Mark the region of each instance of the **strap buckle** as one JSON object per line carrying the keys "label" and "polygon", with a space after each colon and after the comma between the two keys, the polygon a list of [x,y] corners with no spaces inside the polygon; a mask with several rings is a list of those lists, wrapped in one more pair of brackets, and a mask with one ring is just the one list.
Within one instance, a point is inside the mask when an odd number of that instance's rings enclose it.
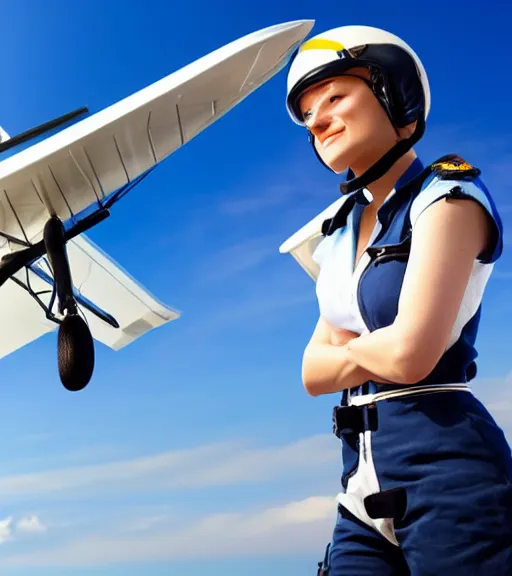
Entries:
{"label": "strap buckle", "polygon": [[351,434],[358,434],[368,430],[372,431],[376,431],[378,426],[377,415],[377,409],[375,405],[371,405],[362,407],[354,405],[349,406],[334,406],[332,416],[333,424],[333,433],[339,438],[344,435]]}

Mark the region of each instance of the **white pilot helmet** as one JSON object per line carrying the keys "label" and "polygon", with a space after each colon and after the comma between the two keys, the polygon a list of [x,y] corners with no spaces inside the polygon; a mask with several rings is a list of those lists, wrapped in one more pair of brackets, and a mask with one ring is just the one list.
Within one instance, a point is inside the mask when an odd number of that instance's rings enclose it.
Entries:
{"label": "white pilot helmet", "polygon": [[385,110],[393,125],[398,129],[417,121],[415,132],[408,138],[400,141],[382,158],[363,175],[344,184],[344,193],[365,186],[379,178],[405,153],[423,136],[426,120],[430,111],[431,99],[429,83],[425,69],[419,57],[407,43],[394,34],[378,28],[358,25],[337,27],[312,37],[301,44],[291,62],[288,70],[286,107],[293,121],[300,125],[304,125],[299,106],[300,97],[307,88],[321,81],[348,73],[354,67],[366,67],[370,72],[370,78],[367,82]]}

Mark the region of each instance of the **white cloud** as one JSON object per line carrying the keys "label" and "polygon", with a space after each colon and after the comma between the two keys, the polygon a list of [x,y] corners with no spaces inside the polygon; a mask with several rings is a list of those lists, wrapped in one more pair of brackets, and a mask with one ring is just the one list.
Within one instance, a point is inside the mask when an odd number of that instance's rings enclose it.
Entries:
{"label": "white cloud", "polygon": [[47,531],[47,527],[45,526],[37,515],[32,515],[27,517],[21,518],[16,524],[16,531],[18,532],[30,534],[38,534],[43,533]]}
{"label": "white cloud", "polygon": [[145,532],[165,523],[169,521],[171,517],[165,514],[160,515],[145,517],[138,518],[134,520],[127,522],[124,527],[124,530],[128,532]]}
{"label": "white cloud", "polygon": [[285,503],[278,506],[232,513],[209,515],[189,524],[184,521],[179,529],[163,529],[157,533],[153,532],[147,536],[123,537],[121,532],[115,535],[100,533],[81,538],[52,550],[39,550],[33,553],[5,558],[0,564],[6,566],[86,566],[156,560],[216,558],[243,556],[293,554],[315,554],[322,555],[324,546],[330,537],[335,520],[336,506],[334,497],[316,496],[304,500]]}
{"label": "white cloud", "polygon": [[14,534],[38,534],[46,532],[47,528],[36,515],[24,517],[14,523],[12,515],[0,521],[0,544],[3,544],[14,539]]}
{"label": "white cloud", "polygon": [[[113,519],[109,507],[101,512],[105,521],[90,522],[78,529],[70,526],[59,545],[51,549],[46,545],[33,544],[27,553],[5,556],[0,562],[0,567],[17,566],[91,566],[149,561],[206,559],[282,555],[322,556],[324,547],[331,535],[336,511],[334,494],[264,505],[247,509],[236,509],[198,517],[180,508],[180,513],[166,506],[124,513],[122,518]],[[324,477],[328,468],[336,470],[339,462],[339,444],[331,435],[321,435],[283,445],[260,447],[241,442],[215,444],[96,466],[66,469],[37,474],[0,478],[0,492],[30,494],[41,497],[40,492],[67,492],[72,495],[87,488],[97,491],[106,487],[150,490],[155,489],[196,488],[211,499],[207,491],[215,486],[264,481],[277,478],[312,478],[318,488],[318,474]],[[473,389],[505,429],[512,433],[512,374],[506,378],[478,379],[473,385]],[[0,542],[12,537],[12,519],[8,518],[0,526]],[[37,526],[34,517],[27,517],[26,525]],[[323,493],[317,488],[310,488],[317,493]]]}
{"label": "white cloud", "polygon": [[12,517],[8,517],[5,519],[0,521],[0,545],[11,539],[12,533]]}
{"label": "white cloud", "polygon": [[67,492],[73,494],[79,488],[84,495],[84,489],[98,490],[113,489],[118,493],[122,490],[152,490],[193,489],[244,483],[253,483],[298,473],[303,475],[317,466],[336,462],[339,457],[338,446],[335,438],[330,435],[319,435],[284,445],[258,447],[240,442],[227,442],[200,446],[189,449],[170,451],[142,457],[97,465],[64,468],[40,472],[0,477],[0,494],[4,500],[9,496],[23,496],[34,495],[42,498],[46,493],[61,496]]}

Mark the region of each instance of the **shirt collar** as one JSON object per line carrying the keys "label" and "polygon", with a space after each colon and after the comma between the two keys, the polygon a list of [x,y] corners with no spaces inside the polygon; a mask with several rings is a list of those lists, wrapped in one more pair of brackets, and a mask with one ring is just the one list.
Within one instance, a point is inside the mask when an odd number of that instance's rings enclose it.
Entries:
{"label": "shirt collar", "polygon": [[[322,235],[329,236],[335,232],[336,230],[345,226],[347,221],[348,216],[356,204],[367,205],[373,200],[372,195],[367,189],[363,188],[348,194],[338,211],[333,217],[324,221],[322,225]],[[383,205],[402,188],[420,174],[424,169],[423,164],[419,158],[415,158],[411,164],[400,177],[396,182],[394,187],[386,199]]]}

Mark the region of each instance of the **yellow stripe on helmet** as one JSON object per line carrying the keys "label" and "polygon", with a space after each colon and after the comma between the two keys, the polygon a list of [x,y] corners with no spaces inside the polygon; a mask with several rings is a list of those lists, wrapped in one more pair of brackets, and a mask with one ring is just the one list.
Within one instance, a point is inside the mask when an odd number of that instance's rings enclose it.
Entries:
{"label": "yellow stripe on helmet", "polygon": [[318,38],[314,38],[307,41],[300,47],[299,52],[307,50],[330,50],[339,51],[344,50],[344,45],[339,42],[333,40]]}

